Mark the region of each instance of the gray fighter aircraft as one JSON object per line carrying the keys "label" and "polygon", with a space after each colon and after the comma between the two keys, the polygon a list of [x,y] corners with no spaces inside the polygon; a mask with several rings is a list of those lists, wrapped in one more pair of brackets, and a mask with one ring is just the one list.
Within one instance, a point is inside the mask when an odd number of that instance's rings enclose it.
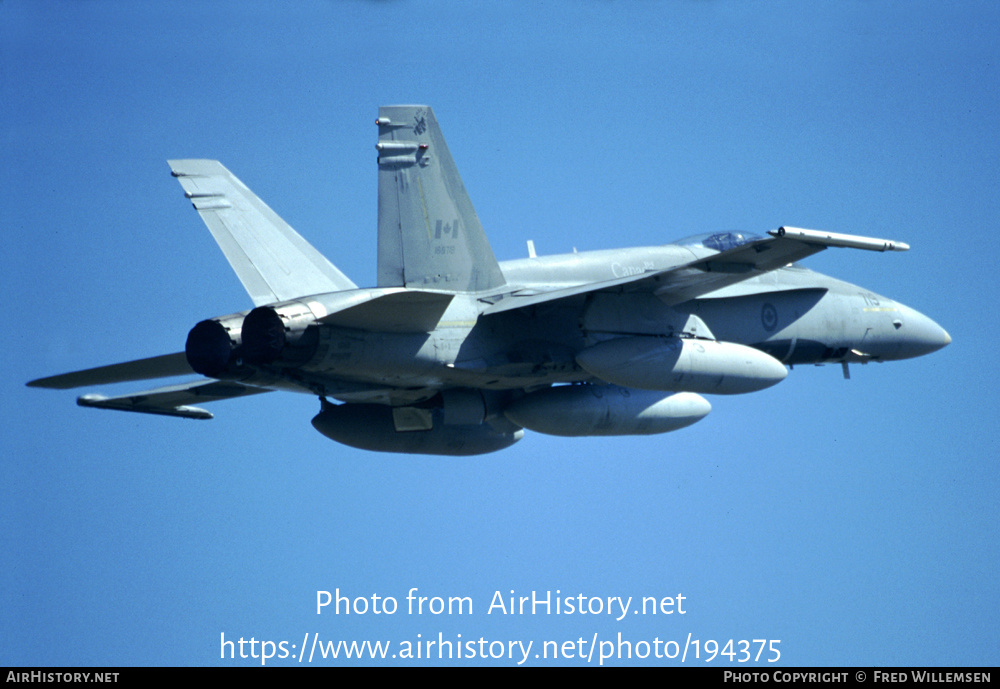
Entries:
{"label": "gray fighter aircraft", "polygon": [[517,443],[526,429],[563,436],[656,434],[679,429],[702,419],[712,408],[701,394],[742,394],[770,387],[787,377],[786,365],[840,362],[847,378],[849,363],[880,362],[921,356],[947,346],[951,337],[931,319],[889,298],[798,266],[795,262],[829,247],[905,252],[906,243],[783,226],[762,236],[729,232],[705,235],[662,246],[537,256],[529,241],[529,258],[497,262],[430,106],[380,107],[378,119],[378,286],[360,289],[216,160],[173,160],[170,168],[249,293],[256,308],[199,322],[189,331],[184,352],[38,379],[29,386],[63,389],[198,373],[206,378],[121,396],[82,395],[81,406],[207,419],[211,413],[189,405],[281,389],[319,396],[321,409],[312,422],[320,433],[353,447],[378,451],[457,455],[489,453]]}

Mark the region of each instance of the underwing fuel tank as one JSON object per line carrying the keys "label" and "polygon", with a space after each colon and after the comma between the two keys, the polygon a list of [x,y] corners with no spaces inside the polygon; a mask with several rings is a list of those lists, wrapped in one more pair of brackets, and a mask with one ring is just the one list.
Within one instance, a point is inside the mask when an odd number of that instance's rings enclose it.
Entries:
{"label": "underwing fuel tank", "polygon": [[705,417],[712,410],[709,402],[697,394],[682,392],[664,396],[663,391],[636,390],[613,385],[599,385],[585,384],[552,387],[531,393],[515,401],[503,413],[513,423],[531,430],[557,436],[599,436],[648,435],[669,432],[691,425]]}
{"label": "underwing fuel tank", "polygon": [[393,408],[376,404],[347,404],[337,405],[324,403],[323,408],[311,421],[317,431],[331,439],[349,446],[372,451],[444,455],[475,455],[489,453],[509,447],[525,435],[522,429],[497,430],[488,423],[474,424],[445,424],[442,410],[436,409],[429,414],[433,421],[432,429],[397,431],[393,416]]}
{"label": "underwing fuel tank", "polygon": [[777,359],[754,348],[729,342],[690,338],[639,336],[606,340],[581,351],[575,359],[583,369],[604,381],[625,387],[649,390],[683,391],[710,394],[739,394],[753,392],[775,385],[787,376],[787,370]]}

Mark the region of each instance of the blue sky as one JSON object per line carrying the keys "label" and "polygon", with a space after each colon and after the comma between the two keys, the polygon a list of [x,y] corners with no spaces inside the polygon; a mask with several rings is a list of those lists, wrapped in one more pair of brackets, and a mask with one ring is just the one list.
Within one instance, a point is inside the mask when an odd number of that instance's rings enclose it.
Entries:
{"label": "blue sky", "polygon": [[[780,639],[781,662],[790,665],[996,665],[1000,657],[998,565],[996,293],[1000,96],[1000,7],[989,2],[597,2],[528,4],[420,2],[187,3],[7,2],[0,3],[0,205],[7,243],[0,273],[9,316],[2,376],[4,447],[0,464],[0,665],[233,665],[260,661],[220,660],[220,635],[301,643],[306,632],[327,640],[524,640],[598,640]],[[168,170],[167,158],[216,157],[359,285],[375,284],[376,181],[374,120],[380,103],[432,104],[498,259],[522,258],[531,238],[541,254],[659,244],[698,232],[733,229],[759,233],[783,224],[894,238],[914,247],[905,255],[827,250],[806,265],[900,300],[939,321],[955,342],[923,359],[853,368],[848,382],[836,366],[796,368],[781,385],[754,395],[713,399],[713,413],[692,428],[659,437],[563,440],[532,433],[510,450],[473,459],[371,454],[332,443],[308,425],[318,406],[311,396],[276,394],[212,404],[215,421],[199,422],[80,409],[73,393],[27,389],[32,378],[181,350],[188,331],[200,319],[249,308],[249,299]],[[597,597],[686,596],[686,615],[487,615],[495,591]],[[337,589],[353,597],[394,596],[402,608],[394,615],[316,615],[316,591]],[[405,595],[415,586],[421,595],[472,598],[472,615],[405,615]]]}

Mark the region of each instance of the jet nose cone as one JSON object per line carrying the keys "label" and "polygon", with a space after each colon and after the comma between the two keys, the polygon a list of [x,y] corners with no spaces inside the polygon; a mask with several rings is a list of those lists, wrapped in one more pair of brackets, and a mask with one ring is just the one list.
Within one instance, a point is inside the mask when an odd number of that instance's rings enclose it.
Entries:
{"label": "jet nose cone", "polygon": [[940,350],[951,343],[952,339],[948,333],[934,321],[921,313],[907,307],[902,307],[901,318],[893,322],[901,339],[900,354],[901,358],[909,358],[921,356]]}

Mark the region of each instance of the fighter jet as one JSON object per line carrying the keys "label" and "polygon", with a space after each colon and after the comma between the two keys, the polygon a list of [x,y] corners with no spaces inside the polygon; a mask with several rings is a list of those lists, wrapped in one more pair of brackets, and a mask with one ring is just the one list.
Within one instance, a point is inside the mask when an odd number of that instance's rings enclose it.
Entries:
{"label": "fighter jet", "polygon": [[850,363],[882,362],[921,356],[945,347],[952,338],[931,319],[891,299],[799,266],[797,262],[830,246],[876,251],[906,251],[904,242],[783,226],[760,235],[720,231],[660,246],[538,256],[529,241],[527,258],[497,262],[430,106],[386,106],[378,113],[378,270],[376,287],[359,288],[216,160],[169,160],[170,168],[248,292],[255,308],[201,321],[189,331],[183,352],[34,380],[28,386],[63,389],[194,374],[204,378],[121,396],[84,395],[77,399],[81,406],[205,419],[213,415],[193,404],[280,390],[317,395],[321,409],[311,422],[320,433],[346,445],[373,451],[471,456],[503,449],[522,439],[525,429],[560,436],[647,435],[677,430],[703,419],[712,408],[703,396],[751,393],[780,383],[795,364],[840,363],[847,378]]}

